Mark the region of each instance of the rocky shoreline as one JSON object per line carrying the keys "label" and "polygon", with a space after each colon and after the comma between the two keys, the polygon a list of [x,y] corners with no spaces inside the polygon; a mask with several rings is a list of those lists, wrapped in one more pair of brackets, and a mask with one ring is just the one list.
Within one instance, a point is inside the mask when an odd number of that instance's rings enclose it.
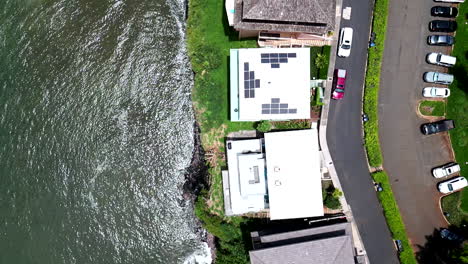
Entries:
{"label": "rocky shoreline", "polygon": [[[192,204],[194,204],[198,196],[203,189],[208,189],[208,176],[209,178],[208,167],[205,158],[205,152],[202,146],[200,136],[201,132],[199,127],[198,122],[194,122],[194,146],[191,163],[186,172],[185,177],[185,182],[183,186],[183,195],[185,200],[190,200]],[[215,242],[215,237],[204,229],[201,222],[198,220],[198,225],[196,231],[202,241],[207,243],[210,249],[211,253],[212,260],[214,261],[215,257],[215,251],[216,247]]]}

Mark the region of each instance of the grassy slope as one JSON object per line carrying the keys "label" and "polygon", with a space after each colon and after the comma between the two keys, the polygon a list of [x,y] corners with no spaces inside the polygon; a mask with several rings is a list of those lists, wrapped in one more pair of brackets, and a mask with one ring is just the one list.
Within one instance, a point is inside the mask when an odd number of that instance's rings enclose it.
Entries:
{"label": "grassy slope", "polygon": [[[468,174],[468,150],[468,76],[468,26],[465,22],[468,11],[468,3],[466,2],[459,6],[460,10],[457,18],[458,28],[456,35],[456,43],[452,54],[457,57],[457,64],[451,71],[455,76],[455,81],[450,87],[451,91],[451,95],[448,99],[447,119],[448,118],[455,120],[456,128],[450,132],[451,141],[455,153],[456,159],[461,166],[461,175],[467,176]],[[462,203],[461,207],[468,212],[468,189],[465,189],[462,193]]]}
{"label": "grassy slope", "polygon": [[[445,111],[446,105],[445,101],[434,101],[424,100],[426,101],[422,101],[419,106],[419,110],[421,113],[422,114],[428,116],[443,116],[445,115]],[[425,107],[429,107],[432,108],[432,111],[427,111],[423,108]]]}
{"label": "grassy slope", "polygon": [[378,167],[382,165],[383,158],[382,157],[378,132],[378,99],[381,65],[383,55],[388,12],[388,0],[377,0],[374,9],[374,18],[372,26],[372,29],[376,34],[375,42],[376,46],[369,49],[368,54],[368,64],[365,81],[364,103],[363,106],[364,112],[369,116],[369,121],[364,124],[364,135],[365,146],[370,166],[374,167]]}
{"label": "grassy slope", "polygon": [[378,172],[372,174],[375,181],[381,183],[383,190],[382,192],[378,192],[378,197],[381,203],[388,226],[392,234],[393,239],[397,240],[401,240],[403,249],[399,256],[401,263],[406,264],[417,264],[414,254],[412,247],[411,247],[407,236],[405,227],[402,219],[389,182],[388,177],[385,172]]}
{"label": "grassy slope", "polygon": [[250,122],[229,122],[229,60],[229,49],[234,48],[256,48],[256,40],[250,40],[238,41],[237,33],[231,30],[227,23],[223,1],[213,0],[190,0],[188,26],[188,48],[193,70],[196,74],[193,92],[193,99],[197,117],[201,130],[203,147],[211,157],[211,185],[209,197],[211,201],[212,213],[222,214],[222,188],[221,167],[226,165],[220,157],[223,150],[223,141],[228,132],[249,129],[253,129],[254,123]]}

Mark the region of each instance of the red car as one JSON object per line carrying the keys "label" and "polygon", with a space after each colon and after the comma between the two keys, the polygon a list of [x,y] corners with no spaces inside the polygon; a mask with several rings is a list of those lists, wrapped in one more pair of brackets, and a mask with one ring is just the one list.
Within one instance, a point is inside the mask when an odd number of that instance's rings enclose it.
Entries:
{"label": "red car", "polygon": [[346,75],[346,70],[342,69],[336,69],[335,72],[336,80],[336,84],[335,89],[334,89],[332,94],[332,98],[338,100],[343,98],[344,96],[345,89]]}

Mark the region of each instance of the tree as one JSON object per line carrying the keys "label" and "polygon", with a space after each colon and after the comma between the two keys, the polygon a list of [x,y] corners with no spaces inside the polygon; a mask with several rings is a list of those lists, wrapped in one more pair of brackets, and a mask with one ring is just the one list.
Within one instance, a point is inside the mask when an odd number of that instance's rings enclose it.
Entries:
{"label": "tree", "polygon": [[324,68],[325,67],[327,63],[327,59],[325,55],[320,53],[319,53],[315,59],[315,66],[320,69]]}

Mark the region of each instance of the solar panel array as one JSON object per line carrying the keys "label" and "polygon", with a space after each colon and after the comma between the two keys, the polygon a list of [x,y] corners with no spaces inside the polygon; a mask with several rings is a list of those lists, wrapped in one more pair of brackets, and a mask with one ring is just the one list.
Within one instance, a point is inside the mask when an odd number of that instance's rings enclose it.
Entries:
{"label": "solar panel array", "polygon": [[267,63],[271,64],[271,68],[280,68],[280,64],[283,63],[288,63],[288,59],[297,57],[297,53],[261,53],[261,63]]}
{"label": "solar panel array", "polygon": [[288,104],[286,103],[280,103],[280,98],[272,98],[270,104],[262,104],[262,114],[296,114],[298,109],[294,108],[289,108]]}
{"label": "solar panel array", "polygon": [[255,72],[253,71],[249,71],[249,63],[245,61],[244,66],[244,92],[245,98],[255,98],[255,88],[260,88],[260,79],[255,79]]}

